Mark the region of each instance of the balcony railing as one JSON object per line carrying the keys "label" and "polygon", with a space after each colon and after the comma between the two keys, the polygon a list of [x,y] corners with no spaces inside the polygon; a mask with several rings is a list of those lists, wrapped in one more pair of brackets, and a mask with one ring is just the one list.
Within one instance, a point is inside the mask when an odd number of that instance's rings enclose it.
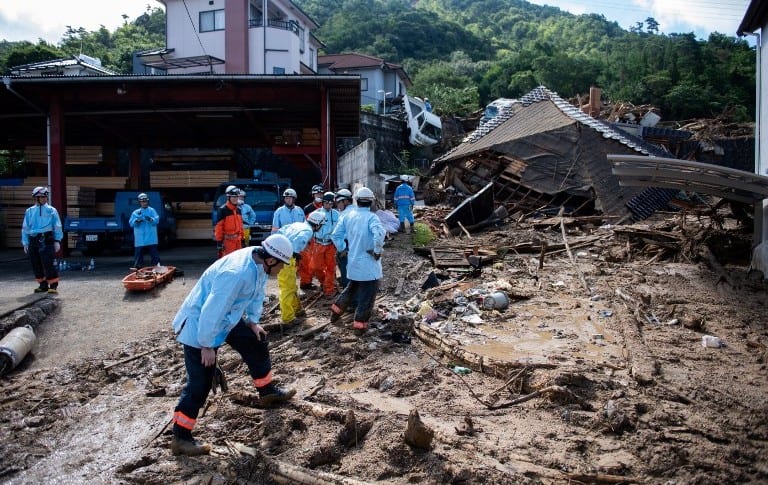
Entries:
{"label": "balcony railing", "polygon": [[[268,19],[268,27],[291,31],[297,35],[299,35],[301,29],[295,21],[287,21],[272,19]],[[263,23],[261,17],[257,18],[251,19],[249,21],[249,28],[262,27]]]}

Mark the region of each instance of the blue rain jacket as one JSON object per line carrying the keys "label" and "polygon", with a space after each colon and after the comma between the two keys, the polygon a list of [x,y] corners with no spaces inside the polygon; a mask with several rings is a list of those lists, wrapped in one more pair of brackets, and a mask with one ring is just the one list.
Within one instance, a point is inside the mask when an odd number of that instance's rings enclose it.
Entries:
{"label": "blue rain jacket", "polygon": [[326,218],[325,222],[315,234],[315,238],[320,242],[324,244],[331,242],[330,236],[340,218],[340,213],[335,209],[326,210],[322,208],[315,211],[316,212],[321,212]]}
{"label": "blue rain jacket", "polygon": [[356,281],[369,281],[381,279],[383,274],[381,260],[375,260],[373,256],[366,251],[370,250],[380,255],[383,250],[385,236],[386,232],[378,216],[366,207],[357,207],[354,211],[345,210],[343,214],[332,233],[331,238],[338,251],[348,250],[347,278]]}
{"label": "blue rain jacket", "polygon": [[23,246],[29,246],[29,236],[49,232],[53,232],[54,240],[60,242],[63,238],[63,229],[60,217],[56,209],[47,203],[42,205],[35,204],[27,209],[24,216],[21,232],[21,240]]}
{"label": "blue rain jacket", "polygon": [[415,205],[415,195],[413,189],[406,183],[402,183],[395,189],[394,196],[394,202],[397,207],[407,206],[411,206]]}
{"label": "blue rain jacket", "polygon": [[294,205],[292,209],[284,205],[275,210],[272,223],[272,232],[275,232],[282,227],[291,223],[304,221],[306,217],[302,209]]}
{"label": "blue rain jacket", "polygon": [[158,244],[158,239],[157,226],[159,222],[159,216],[153,208],[149,206],[145,208],[139,208],[133,211],[129,220],[129,224],[134,230],[134,247],[140,247]]}
{"label": "blue rain jacket", "polygon": [[268,275],[264,270],[262,265],[255,262],[252,255],[256,248],[248,247],[235,251],[219,259],[206,269],[192,290],[188,295],[173,320],[173,329],[180,343],[197,348],[207,347],[216,348],[222,345],[230,332],[244,316],[247,323],[258,323],[262,313]]}
{"label": "blue rain jacket", "polygon": [[256,220],[256,213],[249,204],[245,203],[238,206],[240,208],[242,217],[244,224],[249,226],[255,224]]}
{"label": "blue rain jacket", "polygon": [[[297,254],[304,250],[314,234],[312,228],[307,222],[295,222],[280,228],[277,232],[287,237],[292,244],[294,253]],[[304,218],[302,210],[302,219]]]}

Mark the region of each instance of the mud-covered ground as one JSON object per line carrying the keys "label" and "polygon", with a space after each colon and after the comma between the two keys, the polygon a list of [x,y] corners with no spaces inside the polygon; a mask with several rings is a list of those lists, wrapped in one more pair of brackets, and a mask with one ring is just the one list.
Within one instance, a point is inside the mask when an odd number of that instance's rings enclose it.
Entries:
{"label": "mud-covered ground", "polygon": [[[565,249],[560,225],[538,228],[526,221],[459,238],[437,240],[433,247],[496,255],[485,259],[479,274],[434,269],[432,260],[413,251],[410,235],[395,234],[384,254],[385,274],[371,331],[361,337],[352,334],[348,319],[314,332],[306,330],[327,322],[329,301],[307,294],[308,319],[304,326],[270,331],[274,375],[281,385],[298,389],[296,400],[278,409],[260,409],[244,367],[232,349],[222,348],[220,360],[228,378],[229,391],[210,396],[195,435],[215,447],[210,457],[172,457],[169,420],[185,379],[182,355],[170,329],[170,319],[211,258],[205,250],[167,254],[164,263],[181,266],[185,275],[148,294],[125,294],[120,282],[128,264],[120,261],[98,265],[94,272],[64,272],[57,308],[35,324],[39,342],[24,364],[0,380],[0,480],[9,483],[363,483],[765,483],[768,479],[767,286],[756,272],[747,277],[746,254],[730,254],[741,263],[712,269],[696,246],[709,234],[709,245],[746,237],[734,231],[718,231],[705,219],[666,215],[646,223],[650,229],[682,236],[652,245],[653,233],[632,236],[598,224],[569,226]],[[5,261],[0,266],[4,305],[30,303],[30,273],[25,261]],[[484,306],[487,295],[501,290],[511,302],[504,310]],[[702,347],[703,335],[720,337],[725,347]],[[434,271],[439,287],[420,289]],[[265,323],[279,322],[278,310],[265,316]],[[733,249],[713,247],[718,260]],[[406,429],[417,411],[421,425]],[[549,243],[545,257],[537,246]]]}

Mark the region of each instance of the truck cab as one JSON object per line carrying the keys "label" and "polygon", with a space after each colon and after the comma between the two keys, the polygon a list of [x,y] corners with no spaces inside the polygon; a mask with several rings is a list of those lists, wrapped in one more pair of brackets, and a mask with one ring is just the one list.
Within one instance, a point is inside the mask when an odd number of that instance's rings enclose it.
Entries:
{"label": "truck cab", "polygon": [[258,244],[270,235],[274,211],[282,204],[282,194],[284,190],[290,187],[291,179],[277,178],[277,174],[255,170],[253,178],[234,179],[220,184],[217,189],[212,210],[212,224],[216,226],[218,214],[218,208],[226,203],[225,191],[227,186],[233,185],[246,192],[245,203],[251,206],[256,215],[256,222],[250,226],[251,245]]}
{"label": "truck cab", "polygon": [[[131,213],[140,206],[137,198],[141,191],[120,191],[114,195],[114,216],[75,217],[66,217],[64,221],[64,231],[75,236],[75,247],[70,249],[79,250],[85,255],[92,255],[99,254],[106,250],[113,251],[129,251],[133,249],[134,240],[133,229],[129,223]],[[162,199],[160,193],[155,191],[145,191],[150,200],[149,205],[156,210],[160,218],[158,225],[158,241],[161,246],[167,245],[176,239],[176,220],[171,203]]]}

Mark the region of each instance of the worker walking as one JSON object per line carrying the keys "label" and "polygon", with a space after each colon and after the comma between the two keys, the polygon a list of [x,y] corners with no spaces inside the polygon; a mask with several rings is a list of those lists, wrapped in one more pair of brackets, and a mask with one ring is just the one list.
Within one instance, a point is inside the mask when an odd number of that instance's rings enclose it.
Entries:
{"label": "worker walking", "polygon": [[298,295],[297,276],[297,261],[303,259],[306,247],[316,231],[324,224],[325,220],[321,213],[312,213],[306,221],[292,223],[282,227],[277,233],[288,238],[293,248],[293,256],[288,263],[282,269],[278,275],[279,299],[282,323],[292,323],[296,317],[303,316],[304,312]]}
{"label": "worker walking", "polygon": [[415,204],[415,195],[413,190],[409,184],[409,177],[406,175],[401,175],[401,184],[395,189],[394,196],[394,203],[398,212],[398,218],[400,222],[400,232],[409,232],[414,223],[413,208]]}
{"label": "worker walking", "polygon": [[183,349],[187,380],[173,414],[173,434],[171,449],[174,455],[194,456],[210,453],[210,445],[196,442],[191,434],[196,424],[199,411],[204,404],[217,372],[222,372],[216,367],[217,351],[226,342],[240,354],[258,391],[260,404],[266,407],[288,400],[295,394],[295,390],[284,391],[274,384],[268,346],[267,332],[259,324],[262,312],[268,278],[275,276],[291,258],[292,244],[283,235],[270,235],[260,246],[237,250],[217,260],[204,272],[181,306],[173,321],[173,329]]}
{"label": "worker walking", "polygon": [[333,297],[336,293],[336,249],[329,237],[340,217],[339,212],[333,208],[335,196],[334,192],[327,192],[323,195],[322,208],[315,210],[324,216],[325,222],[315,234],[310,244],[310,258],[309,262],[310,284],[314,276],[321,284],[324,297]]}
{"label": "worker walking", "polygon": [[235,185],[229,185],[226,190],[227,201],[223,205],[219,207],[217,214],[217,222],[214,229],[214,238],[217,245],[218,257],[222,257],[243,247],[243,222],[238,203],[240,190]]}
{"label": "worker walking", "polygon": [[272,233],[274,233],[284,226],[292,223],[305,221],[306,217],[302,209],[296,206],[295,203],[297,195],[295,189],[289,188],[283,192],[284,205],[275,210],[273,217],[272,228]]}
{"label": "worker walking", "polygon": [[251,226],[256,223],[256,214],[252,207],[246,202],[246,193],[244,190],[240,189],[238,197],[238,203],[241,213],[242,221],[243,221],[244,247],[250,246],[251,232]]}
{"label": "worker walking", "polygon": [[61,241],[63,237],[63,230],[61,220],[57,211],[54,207],[48,204],[49,191],[47,187],[38,186],[33,189],[32,193],[35,203],[25,211],[21,231],[21,240],[24,252],[29,258],[35,278],[39,286],[34,289],[35,293],[49,293],[54,294],[58,292],[59,276],[58,270],[54,265],[54,257],[61,249]]}
{"label": "worker walking", "polygon": [[[354,210],[352,197],[352,193],[347,189],[341,189],[337,191],[335,200],[336,202],[336,207],[340,214],[340,218],[348,214]],[[348,282],[346,269],[347,267],[348,255],[346,251],[342,252],[336,250],[336,259],[340,274],[339,283],[342,290],[346,287]]]}
{"label": "worker walking", "polygon": [[146,193],[140,193],[137,198],[140,207],[133,211],[129,219],[129,225],[133,228],[134,240],[134,255],[133,268],[139,268],[143,267],[144,253],[148,252],[150,256],[152,266],[160,265],[160,258],[158,250],[158,232],[157,228],[160,218],[155,209],[149,205],[149,198]]}
{"label": "worker walking", "polygon": [[331,322],[337,321],[354,301],[356,307],[354,318],[353,329],[359,331],[367,330],[375,299],[379,281],[383,274],[380,260],[384,245],[385,231],[380,219],[370,210],[375,198],[373,193],[368,187],[361,187],[355,194],[357,209],[341,218],[333,232],[331,238],[338,251],[348,251],[347,275],[349,282],[331,307]]}

